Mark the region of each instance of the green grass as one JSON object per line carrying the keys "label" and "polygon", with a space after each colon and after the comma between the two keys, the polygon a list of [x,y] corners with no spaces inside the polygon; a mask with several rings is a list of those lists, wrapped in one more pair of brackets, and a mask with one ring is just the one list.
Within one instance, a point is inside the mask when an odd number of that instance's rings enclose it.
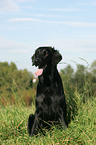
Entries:
{"label": "green grass", "polygon": [[68,145],[95,145],[96,143],[96,98],[92,98],[91,100],[86,101],[86,103],[84,104],[78,104],[78,114],[75,118],[73,122],[72,120],[69,126],[66,130],[59,129],[55,127],[51,128],[53,129],[49,131],[46,131],[46,135],[44,136],[39,134],[38,136],[30,137],[28,136],[27,127],[27,122],[29,114],[35,111],[35,107],[24,107],[23,105],[19,105],[5,106],[7,107],[2,106],[0,109],[0,144],[3,145],[28,145],[26,144],[33,145],[63,145],[61,144]]}

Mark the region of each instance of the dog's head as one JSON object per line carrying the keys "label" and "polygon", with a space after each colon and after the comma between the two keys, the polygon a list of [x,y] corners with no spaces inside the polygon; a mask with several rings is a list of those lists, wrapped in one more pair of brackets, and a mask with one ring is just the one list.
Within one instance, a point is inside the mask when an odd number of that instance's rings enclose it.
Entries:
{"label": "dog's head", "polygon": [[41,75],[43,75],[41,74],[45,71],[43,70],[47,70],[47,68],[51,66],[55,66],[61,61],[62,57],[60,53],[58,51],[51,47],[39,47],[35,52],[35,53],[32,57],[32,65],[34,65],[39,68],[37,73],[34,74],[38,76]]}

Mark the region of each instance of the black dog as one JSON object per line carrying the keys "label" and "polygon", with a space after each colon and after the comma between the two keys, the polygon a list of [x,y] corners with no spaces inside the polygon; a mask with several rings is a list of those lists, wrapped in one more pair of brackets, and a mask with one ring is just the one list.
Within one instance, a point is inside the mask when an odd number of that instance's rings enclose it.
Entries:
{"label": "black dog", "polygon": [[35,135],[39,132],[37,131],[42,131],[43,133],[43,128],[47,128],[48,130],[52,124],[56,125],[60,124],[61,126],[65,128],[67,127],[66,116],[67,111],[66,106],[65,97],[63,88],[62,81],[58,72],[57,68],[57,64],[61,61],[62,57],[60,53],[58,51],[51,47],[41,47],[36,50],[34,56],[33,54],[32,59],[33,65],[40,67],[39,68],[37,72],[35,74],[38,76],[39,80],[37,87],[36,102],[36,110],[35,115],[30,114],[28,121],[28,132],[31,137],[34,133]]}

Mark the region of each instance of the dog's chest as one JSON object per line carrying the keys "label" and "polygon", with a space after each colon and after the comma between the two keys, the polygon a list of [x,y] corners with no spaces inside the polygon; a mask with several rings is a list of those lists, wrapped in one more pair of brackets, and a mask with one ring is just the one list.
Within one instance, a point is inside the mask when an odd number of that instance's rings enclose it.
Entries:
{"label": "dog's chest", "polygon": [[41,112],[44,113],[50,116],[51,113],[52,115],[52,112],[56,112],[58,104],[58,96],[57,98],[56,93],[55,95],[53,91],[48,93],[48,90],[47,92],[43,94],[44,93],[42,93],[36,97],[36,100],[37,104],[36,102],[37,106],[36,104],[37,108],[39,108],[43,111]]}
{"label": "dog's chest", "polygon": [[39,106],[40,105],[45,106],[45,105],[50,106],[51,106],[51,105],[53,101],[53,92],[50,93],[50,91],[45,91],[47,92],[39,94],[36,96],[36,100]]}

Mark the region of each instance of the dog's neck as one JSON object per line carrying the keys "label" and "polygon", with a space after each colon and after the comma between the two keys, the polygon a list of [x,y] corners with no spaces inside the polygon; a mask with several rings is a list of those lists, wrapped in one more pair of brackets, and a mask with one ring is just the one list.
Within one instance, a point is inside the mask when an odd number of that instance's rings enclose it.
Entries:
{"label": "dog's neck", "polygon": [[[40,85],[46,86],[50,86],[51,85],[51,81],[52,83],[55,79],[55,75],[56,73],[57,75],[58,71],[56,66],[51,66],[53,67],[48,67],[45,71],[45,73],[44,71],[42,75],[38,77]],[[58,74],[58,75],[59,75],[60,74]]]}

